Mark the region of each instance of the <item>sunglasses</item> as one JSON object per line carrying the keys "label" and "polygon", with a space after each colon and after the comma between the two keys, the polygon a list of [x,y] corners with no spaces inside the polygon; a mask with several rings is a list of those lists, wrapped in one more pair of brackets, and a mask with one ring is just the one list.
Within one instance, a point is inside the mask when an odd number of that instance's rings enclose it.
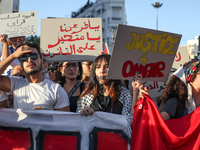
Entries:
{"label": "sunglasses", "polygon": [[28,57],[29,57],[33,60],[36,60],[38,57],[38,53],[30,53],[32,54],[22,56],[18,59],[22,62],[28,61]]}
{"label": "sunglasses", "polygon": [[48,72],[53,73],[57,72],[55,71],[57,70],[48,70]]}
{"label": "sunglasses", "polygon": [[24,39],[10,39],[11,42],[18,42],[16,41],[20,42],[24,41]]}

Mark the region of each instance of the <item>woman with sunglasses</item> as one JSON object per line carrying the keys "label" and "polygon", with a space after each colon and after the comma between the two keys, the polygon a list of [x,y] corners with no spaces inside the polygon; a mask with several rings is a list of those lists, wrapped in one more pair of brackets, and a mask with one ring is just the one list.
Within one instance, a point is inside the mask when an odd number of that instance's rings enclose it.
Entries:
{"label": "woman with sunglasses", "polygon": [[134,80],[132,84],[133,88],[133,97],[131,94],[129,90],[123,86],[121,86],[121,80],[116,80],[106,79],[108,73],[108,69],[111,56],[107,54],[103,54],[99,56],[94,60],[91,72],[91,77],[89,82],[86,86],[78,101],[77,106],[77,112],[82,114],[83,115],[87,116],[88,115],[93,115],[95,111],[100,111],[126,115],[128,119],[127,121],[131,124],[134,111],[134,106],[138,99],[139,86],[140,87],[142,83],[142,79],[141,75],[138,75]]}
{"label": "woman with sunglasses", "polygon": [[80,62],[60,62],[58,66],[58,69],[56,73],[56,82],[58,82],[64,89],[67,93],[69,98],[70,104],[70,111],[72,112],[76,112],[77,106],[77,100],[82,92],[84,88],[84,83],[83,83],[80,81],[82,76],[82,67]]}
{"label": "woman with sunglasses", "polygon": [[[1,35],[0,36],[0,40],[3,44],[2,58],[1,59],[3,60],[8,57],[8,56],[16,51],[16,49],[17,45],[25,41],[25,37],[23,36],[19,37],[15,37],[9,38],[9,41],[7,41],[7,35],[5,34]],[[3,75],[10,76],[12,68],[18,65],[20,65],[20,61],[17,59],[15,59],[8,67],[5,71]]]}

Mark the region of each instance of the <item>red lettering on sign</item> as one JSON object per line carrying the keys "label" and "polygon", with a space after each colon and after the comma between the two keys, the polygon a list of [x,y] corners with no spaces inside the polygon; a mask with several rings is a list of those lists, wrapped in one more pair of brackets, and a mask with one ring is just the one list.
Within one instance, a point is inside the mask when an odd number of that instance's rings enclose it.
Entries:
{"label": "red lettering on sign", "polygon": [[[138,63],[134,65],[132,61],[129,60],[127,61],[123,64],[122,70],[122,74],[124,78],[130,77],[134,76],[139,73],[140,74],[142,74],[142,78],[149,78],[154,77],[152,78],[158,77],[162,77],[165,75],[160,71],[163,71],[165,68],[165,64],[164,62],[150,63],[143,66],[142,64],[139,65]],[[127,69],[129,66],[129,70],[127,73]]]}

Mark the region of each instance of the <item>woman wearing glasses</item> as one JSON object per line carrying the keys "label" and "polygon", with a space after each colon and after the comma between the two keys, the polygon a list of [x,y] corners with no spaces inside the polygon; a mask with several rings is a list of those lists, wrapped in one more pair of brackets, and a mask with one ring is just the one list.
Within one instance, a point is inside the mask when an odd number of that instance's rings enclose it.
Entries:
{"label": "woman wearing glasses", "polygon": [[132,119],[133,114],[132,116],[134,110],[134,106],[138,99],[138,94],[139,88],[142,84],[142,80],[141,75],[138,75],[134,80],[132,85],[133,87],[133,97],[130,92],[130,91],[123,86],[121,86],[121,80],[114,80],[106,79],[107,76],[110,59],[111,56],[107,54],[103,54],[99,56],[94,60],[91,72],[91,77],[89,82],[86,86],[78,101],[77,106],[77,112],[82,114],[86,116],[89,115],[93,115],[95,111],[100,111],[126,115],[128,119],[128,121],[131,125]]}
{"label": "woman wearing glasses", "polygon": [[200,65],[199,61],[193,60],[188,62],[187,62],[180,68],[175,72],[173,74],[165,89],[162,94],[161,101],[161,106],[164,105],[163,109],[160,106],[161,114],[164,120],[167,120],[176,118],[180,118],[195,110],[196,108],[200,106],[200,83]]}
{"label": "woman wearing glasses", "polygon": [[64,89],[67,93],[69,98],[70,104],[70,111],[72,112],[76,112],[77,106],[77,101],[84,88],[84,83],[83,83],[80,81],[82,76],[82,67],[80,62],[60,62],[58,66],[58,70],[56,73],[56,82],[58,82]]}

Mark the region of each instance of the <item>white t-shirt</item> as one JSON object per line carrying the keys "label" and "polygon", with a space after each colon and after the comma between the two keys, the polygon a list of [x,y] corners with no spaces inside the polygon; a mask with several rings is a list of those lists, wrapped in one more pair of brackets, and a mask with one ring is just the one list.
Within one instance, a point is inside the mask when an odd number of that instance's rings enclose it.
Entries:
{"label": "white t-shirt", "polygon": [[50,80],[46,79],[43,81],[39,83],[29,83],[27,79],[12,76],[13,77],[9,77],[11,82],[11,90],[9,94],[13,94],[14,108],[31,109],[37,106],[41,106],[42,108],[50,110],[59,109],[64,107],[69,106],[69,99],[67,94],[63,88],[58,84],[56,84]]}
{"label": "white t-shirt", "polygon": [[1,102],[8,99],[8,98],[7,94],[3,91],[0,91],[0,102]]}

